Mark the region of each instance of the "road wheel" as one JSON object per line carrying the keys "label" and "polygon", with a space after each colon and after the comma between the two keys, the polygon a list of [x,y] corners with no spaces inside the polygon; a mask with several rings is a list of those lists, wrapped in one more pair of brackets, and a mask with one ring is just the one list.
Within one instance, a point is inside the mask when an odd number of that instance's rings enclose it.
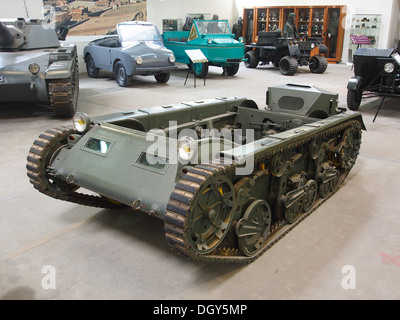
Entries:
{"label": "road wheel", "polygon": [[350,110],[354,110],[354,111],[358,110],[359,107],[361,102],[362,96],[362,92],[359,92],[355,90],[349,89],[347,93],[347,105]]}
{"label": "road wheel", "polygon": [[227,75],[232,76],[233,76],[238,72],[239,68],[239,63],[233,65],[228,67],[224,67],[224,71],[225,70]]}
{"label": "road wheel", "polygon": [[158,83],[167,83],[169,81],[170,77],[170,73],[162,73],[155,75],[155,78]]}
{"label": "road wheel", "polygon": [[115,76],[117,84],[122,87],[127,87],[131,85],[131,77],[127,75],[126,70],[122,62],[118,62],[115,67]]}
{"label": "road wheel", "polygon": [[91,55],[88,55],[86,59],[86,67],[88,76],[92,78],[97,78],[99,74],[99,68],[96,67],[93,59]]}
{"label": "road wheel", "polygon": [[279,65],[280,72],[284,75],[292,75],[296,73],[298,68],[298,63],[296,59],[294,57],[290,56],[285,56],[280,60]]}
{"label": "road wheel", "polygon": [[236,233],[238,237],[238,245],[242,253],[246,256],[255,256],[263,247],[268,235],[270,229],[272,216],[271,208],[267,202],[263,200],[254,200],[246,210],[243,217],[238,222],[236,225]]}
{"label": "road wheel", "polygon": [[259,60],[256,52],[254,51],[248,51],[245,55],[245,59],[244,63],[247,68],[256,68],[259,62]]}
{"label": "road wheel", "polygon": [[328,64],[327,60],[324,56],[320,55],[316,55],[310,58],[310,60],[309,67],[312,73],[322,74],[323,73],[326,71]]}

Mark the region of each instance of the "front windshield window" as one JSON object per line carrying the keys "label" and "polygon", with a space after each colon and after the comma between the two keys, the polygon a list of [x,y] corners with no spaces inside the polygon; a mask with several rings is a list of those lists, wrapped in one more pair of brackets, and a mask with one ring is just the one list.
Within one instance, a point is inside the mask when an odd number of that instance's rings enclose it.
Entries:
{"label": "front windshield window", "polygon": [[160,35],[157,29],[154,25],[130,24],[119,24],[118,29],[119,35],[122,41],[126,42],[127,41],[158,41],[162,40]]}
{"label": "front windshield window", "polygon": [[227,22],[228,21],[218,20],[193,20],[196,25],[199,31],[199,33],[204,34],[231,34],[231,31]]}

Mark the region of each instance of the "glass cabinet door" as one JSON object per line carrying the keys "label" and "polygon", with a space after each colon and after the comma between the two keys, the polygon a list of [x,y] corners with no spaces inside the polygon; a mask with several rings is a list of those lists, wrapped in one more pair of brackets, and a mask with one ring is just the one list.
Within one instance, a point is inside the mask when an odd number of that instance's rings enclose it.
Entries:
{"label": "glass cabinet door", "polygon": [[327,19],[328,19],[326,34],[326,44],[328,47],[328,57],[331,58],[336,58],[337,45],[340,20],[340,9],[338,8],[329,8],[328,11],[328,15]]}

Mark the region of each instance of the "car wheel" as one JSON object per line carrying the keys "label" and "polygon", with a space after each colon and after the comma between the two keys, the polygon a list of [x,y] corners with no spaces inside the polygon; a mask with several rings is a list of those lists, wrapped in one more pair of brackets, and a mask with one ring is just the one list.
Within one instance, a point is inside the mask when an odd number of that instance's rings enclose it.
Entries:
{"label": "car wheel", "polygon": [[310,59],[309,67],[312,73],[322,74],[323,73],[326,71],[328,64],[327,60],[324,56],[318,55],[316,55],[311,58]]}
{"label": "car wheel", "polygon": [[296,59],[294,57],[290,56],[285,56],[280,60],[279,65],[280,72],[284,75],[292,75],[296,73],[298,68],[298,63]]}
{"label": "car wheel", "polygon": [[239,69],[239,65],[238,63],[228,67],[224,67],[225,72],[230,76],[234,76],[238,71]]}
{"label": "car wheel", "polygon": [[91,55],[88,55],[86,59],[86,68],[88,76],[92,78],[97,78],[99,74],[99,68],[96,67],[93,59]]}
{"label": "car wheel", "polygon": [[208,63],[204,62],[206,63],[195,63],[193,68],[192,69],[194,72],[197,78],[204,78],[207,76],[208,72]]}
{"label": "car wheel", "polygon": [[158,83],[167,83],[169,81],[170,77],[170,73],[162,73],[155,75],[155,78]]}
{"label": "car wheel", "polygon": [[254,51],[248,51],[245,55],[245,59],[244,63],[247,68],[256,68],[259,62],[259,60],[256,52]]}
{"label": "car wheel", "polygon": [[115,76],[117,84],[122,87],[127,87],[131,85],[131,77],[127,75],[126,70],[122,62],[118,62],[115,67]]}
{"label": "car wheel", "polygon": [[362,92],[359,92],[355,90],[349,89],[347,93],[347,105],[349,109],[354,111],[358,110],[359,107],[361,103],[362,96]]}

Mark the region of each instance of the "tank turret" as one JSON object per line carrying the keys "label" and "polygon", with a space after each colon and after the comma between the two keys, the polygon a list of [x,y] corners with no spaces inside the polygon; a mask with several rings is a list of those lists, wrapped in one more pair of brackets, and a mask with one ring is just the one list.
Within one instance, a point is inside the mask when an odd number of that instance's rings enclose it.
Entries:
{"label": "tank turret", "polygon": [[53,29],[42,25],[41,19],[30,19],[26,20],[22,17],[17,19],[9,20],[5,20],[1,22],[0,31],[0,51],[5,51],[1,49],[12,50],[30,50],[42,48],[54,48],[60,46],[56,31]]}
{"label": "tank turret", "polygon": [[12,34],[7,27],[0,22],[0,46],[5,47],[9,46],[13,43],[14,39],[13,35]]}

